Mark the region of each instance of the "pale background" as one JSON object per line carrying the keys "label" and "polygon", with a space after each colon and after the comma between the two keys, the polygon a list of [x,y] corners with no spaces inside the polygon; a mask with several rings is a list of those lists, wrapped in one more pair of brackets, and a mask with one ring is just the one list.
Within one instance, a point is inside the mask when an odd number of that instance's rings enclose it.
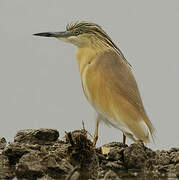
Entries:
{"label": "pale background", "polygon": [[[0,0],[0,136],[4,136],[11,141],[17,130],[28,128],[58,128],[61,137],[67,131],[82,128],[82,120],[84,120],[86,129],[93,134],[94,124],[93,115],[93,110],[86,100],[82,92],[80,82],[80,77],[74,55],[75,49],[72,45],[66,44],[57,40],[32,36],[31,34],[46,31],[57,31],[64,30],[67,23],[78,20],[85,20],[97,23],[101,25],[121,49],[129,62],[134,66],[134,73],[137,80],[146,110],[157,131],[155,145],[151,144],[149,146],[153,148],[159,148],[161,149],[179,146],[179,120],[178,116],[179,112],[179,74],[178,70],[179,64],[179,0],[117,0],[110,1],[98,0],[89,0],[91,1],[79,0],[72,1],[66,0]],[[113,141],[122,141],[122,135],[120,131],[113,128],[108,128],[103,123],[100,127],[100,137],[98,143],[100,145]],[[132,143],[128,139],[127,143]]]}

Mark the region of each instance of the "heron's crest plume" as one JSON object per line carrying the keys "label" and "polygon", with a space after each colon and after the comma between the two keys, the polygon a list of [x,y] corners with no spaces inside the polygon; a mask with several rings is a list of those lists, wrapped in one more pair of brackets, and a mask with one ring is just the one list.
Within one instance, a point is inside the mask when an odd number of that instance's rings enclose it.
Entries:
{"label": "heron's crest plume", "polygon": [[81,34],[89,34],[93,35],[98,38],[98,39],[112,48],[127,62],[130,67],[131,67],[131,65],[126,59],[123,54],[120,50],[115,44],[106,32],[97,24],[89,22],[83,21],[79,22],[79,21],[77,22],[68,24],[66,27],[66,30],[72,32],[73,35],[76,36],[80,35]]}

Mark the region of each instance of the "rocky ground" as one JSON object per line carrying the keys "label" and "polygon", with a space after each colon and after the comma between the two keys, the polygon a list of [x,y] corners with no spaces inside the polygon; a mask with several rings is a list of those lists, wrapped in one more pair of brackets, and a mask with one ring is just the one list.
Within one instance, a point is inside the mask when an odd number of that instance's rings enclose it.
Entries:
{"label": "rocky ground", "polygon": [[98,148],[93,147],[91,140],[88,137],[88,132],[84,129],[66,133],[65,137],[59,140],[59,131],[52,129],[40,129],[36,130],[22,130],[17,132],[13,142],[6,145],[6,142],[5,138],[0,138],[0,179],[13,179],[51,180],[55,179],[62,180],[84,180],[88,179],[109,180],[115,180],[152,179],[166,179],[170,176],[170,180],[179,178],[179,148],[172,148],[167,151],[154,151],[144,146],[144,143],[135,143],[128,146],[119,142],[113,142]]}

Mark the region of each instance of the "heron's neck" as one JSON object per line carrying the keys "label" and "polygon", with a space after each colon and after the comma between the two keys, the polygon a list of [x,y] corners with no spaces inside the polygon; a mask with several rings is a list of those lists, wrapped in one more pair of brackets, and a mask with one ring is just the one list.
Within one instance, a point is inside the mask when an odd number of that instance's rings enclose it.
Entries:
{"label": "heron's neck", "polygon": [[80,47],[77,49],[76,56],[77,61],[79,68],[80,73],[81,73],[83,69],[86,65],[91,63],[91,62],[95,60],[95,58],[101,54],[102,53],[109,49],[110,48],[105,47],[107,48],[103,47],[96,47],[89,46],[85,47]]}

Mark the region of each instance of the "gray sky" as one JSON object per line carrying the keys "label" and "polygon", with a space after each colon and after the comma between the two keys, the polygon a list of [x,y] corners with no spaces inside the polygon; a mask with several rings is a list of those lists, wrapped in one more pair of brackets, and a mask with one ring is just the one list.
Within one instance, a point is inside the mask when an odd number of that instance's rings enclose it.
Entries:
{"label": "gray sky", "polygon": [[[82,128],[82,120],[84,120],[86,128],[91,133],[93,133],[94,127],[94,113],[84,96],[81,89],[80,78],[76,61],[74,55],[76,49],[72,45],[64,43],[54,39],[37,37],[31,35],[34,33],[48,31],[57,31],[64,30],[67,23],[78,20],[85,20],[97,23],[101,25],[123,52],[127,59],[134,67],[134,73],[137,80],[146,110],[157,131],[156,136],[156,143],[148,145],[153,148],[166,148],[179,146],[179,120],[178,116],[179,100],[179,74],[178,70],[179,64],[179,56],[178,52],[179,42],[179,0],[136,0],[98,1],[94,0],[88,1],[80,0],[76,1],[58,0],[32,0],[28,1],[20,0],[0,0],[0,84],[0,136],[4,136],[9,140],[14,136],[17,130],[29,128],[57,128],[62,136],[65,131]],[[101,124],[98,146],[111,141],[122,141],[122,134],[120,131]],[[132,143],[129,139],[127,142]]]}

